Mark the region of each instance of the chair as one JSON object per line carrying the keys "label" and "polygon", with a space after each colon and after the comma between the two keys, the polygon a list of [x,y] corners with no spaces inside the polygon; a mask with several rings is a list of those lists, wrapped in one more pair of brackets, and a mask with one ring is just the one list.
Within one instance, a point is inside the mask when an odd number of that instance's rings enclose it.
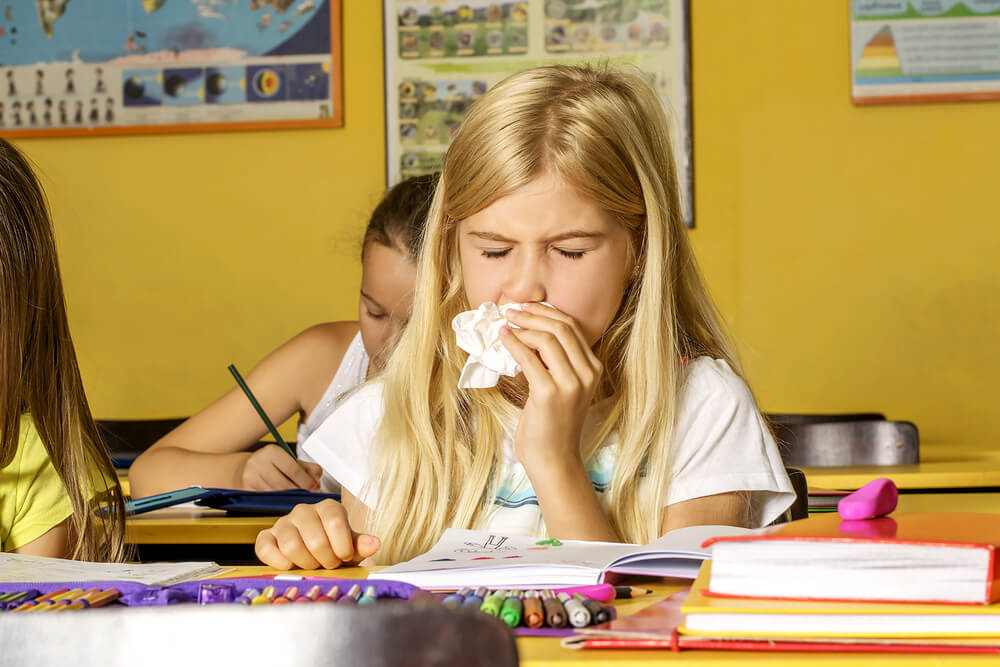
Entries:
{"label": "chair", "polygon": [[788,475],[796,495],[795,499],[792,504],[786,511],[784,515],[774,523],[782,523],[807,518],[809,505],[808,496],[808,485],[804,472],[796,468],[786,467],[786,472]]}
{"label": "chair", "polygon": [[785,466],[802,467],[884,466],[919,463],[919,434],[916,426],[910,422],[870,419],[866,420],[822,422],[771,422],[778,443]]}
{"label": "chair", "polygon": [[169,418],[165,419],[131,420],[97,420],[98,430],[103,442],[109,453],[116,468],[128,468],[137,456],[162,437],[182,423],[187,418]]}
{"label": "chair", "polygon": [[498,619],[473,610],[449,610],[444,607],[385,602],[362,608],[323,604],[245,607],[241,605],[183,606],[160,608],[110,608],[52,614],[0,614],[0,643],[3,647],[2,664],[61,667],[69,661],[76,667],[156,667],[242,665],[305,667],[324,665],[342,665],[436,667],[518,667],[518,655],[512,632]]}
{"label": "chair", "polygon": [[823,423],[832,422],[886,420],[885,415],[880,413],[843,413],[825,414],[803,413],[766,413],[765,418],[772,424],[805,423]]}

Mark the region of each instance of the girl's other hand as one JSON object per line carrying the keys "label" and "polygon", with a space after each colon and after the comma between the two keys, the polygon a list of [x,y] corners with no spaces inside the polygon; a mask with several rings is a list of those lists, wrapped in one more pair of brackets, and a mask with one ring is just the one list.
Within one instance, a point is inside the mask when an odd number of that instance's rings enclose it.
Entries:
{"label": "girl's other hand", "polygon": [[252,453],[244,462],[239,473],[241,488],[257,491],[296,489],[300,488],[311,491],[319,491],[322,468],[318,464],[294,459],[282,448],[271,443]]}
{"label": "girl's other hand", "polygon": [[289,514],[280,518],[271,528],[259,532],[255,546],[255,552],[258,558],[267,565],[284,570],[298,568],[310,570],[317,569],[334,569],[344,564],[364,566],[380,547],[381,543],[377,537],[355,532],[351,528],[345,506],[328,499],[315,504],[302,504],[295,506]]}
{"label": "girl's other hand", "polygon": [[510,310],[507,315],[509,321],[520,328],[505,327],[501,334],[502,342],[521,367],[529,386],[529,392],[515,436],[515,446],[518,458],[530,474],[534,470],[544,470],[550,466],[570,464],[580,465],[580,440],[583,423],[596,391],[602,371],[601,364],[588,345],[578,324],[572,317],[553,308],[539,303],[525,304],[522,311]]}

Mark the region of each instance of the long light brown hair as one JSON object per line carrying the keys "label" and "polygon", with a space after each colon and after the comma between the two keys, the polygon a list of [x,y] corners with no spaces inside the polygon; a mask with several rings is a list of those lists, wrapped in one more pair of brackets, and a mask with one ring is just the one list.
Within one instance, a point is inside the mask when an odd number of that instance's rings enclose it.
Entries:
{"label": "long light brown hair", "polygon": [[[88,560],[121,560],[124,553],[124,505],[120,485],[98,432],[86,398],[69,329],[54,234],[44,193],[25,157],[9,143],[0,138],[0,468],[9,465],[18,449],[21,417],[27,413],[31,417],[53,465],[74,508],[69,524],[68,556]],[[105,518],[96,517],[94,511],[101,502],[109,506]]]}
{"label": "long light brown hair", "polygon": [[457,346],[449,324],[457,313],[479,305],[467,303],[457,247],[458,223],[547,172],[558,176],[631,232],[635,268],[616,317],[594,350],[605,369],[601,394],[611,398],[609,415],[580,453],[586,462],[614,429],[619,437],[618,463],[607,492],[608,520],[623,540],[645,543],[658,536],[670,470],[670,446],[685,368],[680,359],[707,355],[725,360],[741,375],[736,355],[697,268],[682,219],[675,165],[661,101],[640,74],[604,68],[556,66],[533,69],[509,76],[475,103],[449,148],[429,216],[422,249],[411,320],[384,373],[385,411],[377,437],[373,471],[377,471],[378,501],[371,518],[373,532],[384,540],[380,558],[392,563],[429,549],[446,527],[481,527],[493,506],[502,424],[513,411],[501,388],[462,391],[456,387],[466,357]]}

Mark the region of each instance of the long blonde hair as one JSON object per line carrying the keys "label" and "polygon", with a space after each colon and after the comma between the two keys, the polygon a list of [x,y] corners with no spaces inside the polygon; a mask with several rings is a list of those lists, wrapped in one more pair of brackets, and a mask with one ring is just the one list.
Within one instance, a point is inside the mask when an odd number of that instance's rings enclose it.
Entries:
{"label": "long blonde hair", "polygon": [[[44,194],[26,159],[10,144],[0,138],[0,469],[10,464],[18,449],[22,414],[30,415],[51,461],[65,488],[74,510],[69,523],[70,542],[67,556],[89,560],[121,560],[124,552],[124,504],[117,478],[88,406],[69,329],[53,231]],[[109,512],[103,520],[95,517],[94,510],[99,501],[107,501]]]}
{"label": "long blonde hair", "polygon": [[429,549],[446,527],[480,527],[493,505],[502,421],[512,408],[499,389],[464,391],[456,389],[465,354],[457,347],[449,323],[455,315],[471,307],[464,292],[457,247],[457,224],[545,172],[557,175],[631,232],[635,268],[616,317],[594,350],[605,367],[603,395],[611,397],[609,415],[580,453],[586,462],[613,429],[621,441],[617,467],[607,492],[610,524],[624,541],[645,542],[658,536],[669,473],[670,445],[683,373],[682,359],[706,355],[726,360],[736,373],[741,373],[733,348],[700,276],[683,224],[666,117],[656,94],[640,75],[602,67],[553,66],[522,71],[497,84],[472,107],[447,153],[427,223],[411,319],[383,375],[385,412],[376,440],[374,466],[379,496],[370,520],[372,531],[384,540],[382,559],[392,563]]}

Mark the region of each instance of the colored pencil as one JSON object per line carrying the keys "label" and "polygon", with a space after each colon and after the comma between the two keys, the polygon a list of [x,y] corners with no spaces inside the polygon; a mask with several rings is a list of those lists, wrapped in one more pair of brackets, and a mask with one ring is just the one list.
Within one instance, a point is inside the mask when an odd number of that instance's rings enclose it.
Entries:
{"label": "colored pencil", "polygon": [[654,592],[650,589],[633,586],[615,586],[616,599],[625,599],[649,595],[650,595]]}
{"label": "colored pencil", "polygon": [[293,459],[297,457],[290,447],[284,440],[259,403],[234,365],[230,364],[228,368],[238,384],[245,394],[253,407],[264,422],[267,428],[278,445],[282,447]]}
{"label": "colored pencil", "polygon": [[92,596],[81,598],[67,606],[66,609],[77,609],[94,608],[106,605],[116,600],[120,597],[120,591],[116,589],[109,589],[104,591],[100,591]]}

